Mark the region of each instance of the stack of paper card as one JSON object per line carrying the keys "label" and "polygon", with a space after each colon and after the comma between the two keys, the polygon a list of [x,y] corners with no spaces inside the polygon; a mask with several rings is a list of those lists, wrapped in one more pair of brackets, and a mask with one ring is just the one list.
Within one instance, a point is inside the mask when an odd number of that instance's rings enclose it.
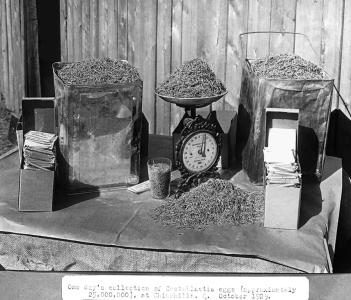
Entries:
{"label": "stack of paper card", "polygon": [[299,168],[297,163],[265,163],[266,165],[266,183],[271,184],[282,184],[291,186],[300,184],[300,177]]}
{"label": "stack of paper card", "polygon": [[270,128],[268,135],[268,147],[264,148],[264,160],[266,168],[266,182],[270,184],[296,185],[300,183],[300,175],[296,155],[296,129],[278,128]]}
{"label": "stack of paper card", "polygon": [[49,133],[42,132],[36,131],[29,131],[25,136],[23,151],[24,161],[24,169],[35,169],[54,170],[55,167],[56,155],[55,143],[57,139],[57,135]]}

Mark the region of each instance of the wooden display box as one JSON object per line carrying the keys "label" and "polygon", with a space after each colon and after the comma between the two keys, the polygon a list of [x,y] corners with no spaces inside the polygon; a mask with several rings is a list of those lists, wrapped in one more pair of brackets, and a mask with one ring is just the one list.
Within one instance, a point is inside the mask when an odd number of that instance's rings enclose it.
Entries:
{"label": "wooden display box", "polygon": [[[55,171],[45,170],[39,170],[24,169],[24,161],[22,149],[20,149],[20,163],[18,207],[18,211],[52,211],[55,191]],[[22,101],[22,124],[19,124],[18,129],[22,127],[23,133],[18,135],[18,137],[23,139],[26,133],[32,130],[57,134],[56,119],[54,105],[54,98],[24,98]],[[24,144],[24,139],[18,143],[22,145]]]}
{"label": "wooden display box", "polygon": [[[301,176],[297,153],[296,156],[295,161],[298,165],[298,170],[296,171],[299,177],[299,184],[291,186],[287,186],[284,184],[280,184],[268,183],[267,178],[267,165],[265,161],[264,165],[264,177],[265,199],[265,207],[264,226],[269,228],[290,229],[298,229],[300,210],[301,188]],[[298,145],[298,139],[299,109],[294,109],[266,108],[265,139],[265,146],[268,147],[269,133],[271,128],[296,129],[295,148],[295,152]],[[284,141],[281,141],[279,148],[273,150],[284,151]]]}

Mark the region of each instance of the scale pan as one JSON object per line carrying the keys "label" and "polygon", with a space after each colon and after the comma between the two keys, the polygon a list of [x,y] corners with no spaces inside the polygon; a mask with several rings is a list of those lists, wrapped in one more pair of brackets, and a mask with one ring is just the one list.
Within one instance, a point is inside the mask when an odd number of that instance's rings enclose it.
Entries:
{"label": "scale pan", "polygon": [[162,95],[155,93],[158,96],[162,99],[168,102],[173,103],[181,107],[188,107],[199,108],[204,107],[211,104],[212,103],[217,101],[227,94],[227,90],[223,93],[215,96],[206,97],[188,98],[183,98],[168,96]]}

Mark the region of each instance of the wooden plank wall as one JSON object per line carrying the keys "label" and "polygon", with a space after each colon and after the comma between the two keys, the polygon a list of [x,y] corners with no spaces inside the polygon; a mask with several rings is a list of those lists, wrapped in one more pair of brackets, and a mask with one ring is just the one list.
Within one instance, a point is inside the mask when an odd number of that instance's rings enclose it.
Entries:
{"label": "wooden plank wall", "polygon": [[31,96],[40,96],[40,77],[39,70],[37,17],[36,10],[36,0],[0,0],[0,88],[1,96],[4,101],[7,108],[14,112],[19,113],[21,108],[21,100],[24,95]]}
{"label": "wooden plank wall", "polygon": [[0,85],[2,97],[5,99],[5,103],[8,108],[14,111],[19,111],[19,99],[21,99],[24,94],[24,42],[23,21],[23,6],[21,0],[0,0],[0,22],[1,26],[0,30],[1,40],[1,47],[0,64],[1,68],[0,73]]}
{"label": "wooden plank wall", "polygon": [[[238,36],[241,32],[269,30],[297,32],[307,34],[315,51],[308,51],[309,44],[301,38],[296,38],[292,35],[251,36],[241,39],[244,46],[243,54],[252,57],[259,57],[271,53],[289,52],[293,51],[323,66],[335,78],[335,82],[348,104],[351,104],[351,41],[349,37],[351,30],[351,1],[342,0],[143,0],[60,0],[61,32],[61,51],[62,61],[76,61],[93,57],[109,56],[115,58],[126,59],[137,67],[142,75],[144,82],[143,109],[150,123],[150,131],[168,135],[180,119],[182,110],[159,99],[154,96],[154,88],[183,62],[195,57],[205,58],[230,92],[224,99],[213,105],[213,109],[237,109],[241,77],[240,57],[241,49]],[[19,100],[25,91],[24,66],[24,49],[23,0],[0,0],[0,45],[1,49],[0,62],[0,88],[8,107],[13,110],[19,110]],[[343,104],[335,96],[334,107]]]}

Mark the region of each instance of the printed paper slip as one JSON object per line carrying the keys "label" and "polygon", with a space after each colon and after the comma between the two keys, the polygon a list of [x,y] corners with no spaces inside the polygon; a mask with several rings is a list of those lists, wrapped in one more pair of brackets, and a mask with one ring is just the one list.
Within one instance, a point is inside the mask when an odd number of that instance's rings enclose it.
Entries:
{"label": "printed paper slip", "polygon": [[309,280],[305,277],[271,277],[267,276],[257,277],[211,276],[155,275],[71,275],[63,277],[62,282],[62,296],[63,300],[69,300],[104,299],[108,300],[127,299],[199,299],[203,300],[226,299],[274,300],[307,300],[309,297]]}

